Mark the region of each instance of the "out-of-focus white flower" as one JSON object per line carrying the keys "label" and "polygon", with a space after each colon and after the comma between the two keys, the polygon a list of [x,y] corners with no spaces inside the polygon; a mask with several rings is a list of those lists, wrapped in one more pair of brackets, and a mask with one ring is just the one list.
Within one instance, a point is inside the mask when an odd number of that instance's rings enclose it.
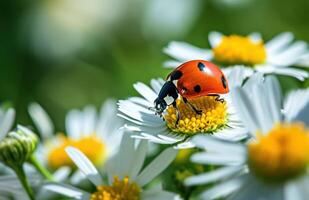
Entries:
{"label": "out-of-focus white flower", "polygon": [[41,1],[39,5],[33,9],[25,24],[26,29],[29,33],[31,42],[35,52],[43,56],[50,57],[60,57],[69,56],[93,42],[93,39],[99,34],[103,34],[109,32],[113,25],[122,14],[122,10],[124,1],[120,0],[48,0],[46,1]]}
{"label": "out-of-focus white flower", "polygon": [[[36,103],[32,103],[29,107],[29,112],[34,122],[42,136],[43,142],[39,147],[37,153],[38,158],[46,164],[44,165],[57,171],[55,175],[57,180],[65,178],[71,172],[68,168],[73,167],[73,163],[64,151],[67,146],[72,146],[79,149],[81,151],[97,166],[102,166],[107,160],[112,158],[118,151],[118,150],[122,135],[122,130],[118,130],[122,125],[122,120],[115,115],[117,114],[116,102],[109,100],[102,105],[99,115],[98,115],[94,106],[87,106],[82,110],[73,109],[66,115],[66,135],[62,134],[54,135],[54,126],[50,118],[40,105]],[[77,172],[75,176],[79,176]]]}
{"label": "out-of-focus white flower", "polygon": [[[200,48],[184,42],[178,42],[174,41],[169,43],[169,44],[164,50],[165,53],[177,60],[165,62],[165,66],[170,67],[176,67],[181,63],[190,60],[197,59],[210,60],[216,62],[218,62],[227,67],[232,67],[235,65],[245,65],[252,73],[257,72],[265,74],[275,74],[291,76],[301,80],[303,80],[308,77],[308,73],[304,70],[291,67],[295,65],[305,64],[305,61],[308,56],[309,52],[307,43],[303,41],[293,41],[294,37],[292,33],[288,32],[282,33],[272,39],[264,44],[259,33],[253,33],[246,37],[235,35],[225,36],[218,32],[210,32],[209,37],[209,41],[212,49]],[[302,67],[308,67],[308,65]]]}
{"label": "out-of-focus white flower", "polygon": [[177,154],[177,150],[170,148],[166,149],[153,160],[147,166],[143,168],[145,158],[147,151],[147,141],[141,141],[137,144],[137,140],[130,138],[130,134],[126,133],[122,138],[121,147],[117,155],[107,163],[107,169],[108,181],[104,183],[100,174],[91,162],[82,152],[75,148],[71,147],[66,148],[66,151],[73,161],[82,172],[96,187],[96,191],[91,194],[85,191],[73,187],[69,185],[52,183],[46,184],[44,188],[48,190],[56,192],[75,199],[85,199],[98,200],[103,197],[103,199],[109,197],[113,199],[117,197],[121,199],[125,198],[146,200],[155,199],[174,199],[178,198],[175,194],[165,191],[160,188],[146,189],[145,186],[157,176],[173,161]]}
{"label": "out-of-focus white flower", "polygon": [[152,37],[164,40],[181,36],[188,32],[199,15],[201,10],[201,6],[202,1],[198,0],[189,0],[191,1],[183,0],[149,0],[145,2],[143,13],[142,23],[144,31],[147,37]]}
{"label": "out-of-focus white flower", "polygon": [[[212,134],[216,137],[228,140],[240,140],[246,138],[248,130],[244,128],[237,115],[232,103],[233,100],[229,94],[219,96],[225,100],[223,103],[216,100],[215,97],[202,97],[190,102],[199,106],[197,107],[202,110],[202,114],[198,114],[194,111],[180,99],[178,101],[178,107],[180,114],[180,119],[178,124],[176,126],[176,116],[174,107],[170,105],[163,114],[164,120],[158,116],[152,111],[148,109],[154,106],[154,102],[157,97],[164,82],[162,79],[151,79],[150,87],[142,83],[137,83],[133,86],[142,97],[132,97],[126,100],[121,100],[118,104],[119,106],[120,116],[127,120],[126,128],[136,132],[136,135],[132,136],[141,139],[146,139],[155,143],[177,145],[177,148],[190,148],[194,146],[190,141],[191,137],[197,134]],[[246,70],[242,67],[236,67],[227,77],[230,89],[231,88],[241,85],[245,77]]]}
{"label": "out-of-focus white flower", "polygon": [[213,187],[207,189],[200,195],[204,199],[215,199],[225,197],[231,200],[244,200],[249,199],[256,200],[261,199],[284,200],[306,200],[308,196],[309,176],[308,172],[309,156],[309,132],[308,128],[309,122],[308,118],[309,108],[309,89],[293,92],[287,97],[282,110],[281,103],[281,93],[278,82],[274,77],[267,77],[264,83],[249,84],[247,89],[243,88],[237,88],[232,92],[232,96],[236,99],[236,109],[239,113],[241,118],[250,131],[252,138],[247,144],[235,143],[225,141],[221,141],[212,137],[204,136],[196,136],[193,140],[193,144],[207,151],[194,154],[190,159],[194,162],[220,166],[214,171],[190,177],[185,182],[186,185],[195,185],[215,183]]}

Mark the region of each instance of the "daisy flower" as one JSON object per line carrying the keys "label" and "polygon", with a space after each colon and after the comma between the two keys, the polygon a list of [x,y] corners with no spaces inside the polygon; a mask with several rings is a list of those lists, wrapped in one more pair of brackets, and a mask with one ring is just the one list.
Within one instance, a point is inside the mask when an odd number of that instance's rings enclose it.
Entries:
{"label": "daisy flower", "polygon": [[197,136],[192,140],[195,145],[207,151],[194,154],[191,158],[193,162],[220,166],[213,171],[195,176],[190,177],[185,180],[185,184],[190,186],[217,182],[214,186],[204,191],[201,195],[201,199],[214,199],[224,197],[233,200],[245,200],[249,199],[254,200],[262,199],[281,200],[303,200],[308,199],[309,173],[308,174],[309,154],[309,122],[308,118],[309,108],[309,89],[293,91],[286,99],[282,110],[281,107],[281,95],[278,81],[274,77],[268,76],[263,83],[249,85],[247,89],[241,88],[236,88],[232,93],[237,103],[237,110],[252,135],[252,139],[245,144],[224,141],[206,136]]}
{"label": "daisy flower", "polygon": [[[225,100],[224,102],[219,102],[213,97],[208,96],[192,100],[189,101],[203,111],[201,115],[195,112],[181,100],[177,100],[178,108],[181,115],[178,125],[175,125],[177,120],[175,108],[173,106],[169,106],[163,114],[163,119],[158,116],[152,111],[148,109],[154,106],[154,101],[157,97],[160,90],[164,82],[162,79],[152,79],[149,86],[139,82],[134,85],[135,90],[143,97],[132,97],[126,100],[121,100],[118,104],[119,116],[123,117],[127,121],[126,128],[136,132],[135,138],[146,139],[155,143],[177,145],[178,148],[189,148],[195,146],[190,142],[190,138],[195,135],[200,133],[207,134],[212,134],[217,137],[230,140],[239,140],[245,138],[247,131],[240,122],[233,106],[231,103],[232,100],[229,94],[219,96]],[[236,67],[227,78],[229,83],[230,88],[241,85],[243,80],[245,77],[245,70],[241,67]]]}
{"label": "daisy flower", "polygon": [[65,184],[49,183],[44,186],[45,189],[62,194],[71,198],[78,199],[97,200],[102,199],[117,199],[122,200],[126,199],[131,200],[142,199],[140,200],[163,199],[169,200],[177,198],[176,194],[164,191],[160,188],[157,187],[153,189],[146,189],[145,186],[157,176],[173,161],[177,154],[177,150],[170,148],[166,149],[145,167],[143,167],[147,151],[147,141],[141,141],[137,144],[137,140],[130,138],[130,134],[126,133],[122,139],[120,149],[117,155],[107,163],[107,181],[103,181],[101,176],[95,167],[87,157],[79,150],[73,147],[67,147],[66,151],[68,155],[82,172],[96,187],[96,191],[90,193]]}
{"label": "daisy flower", "polygon": [[66,127],[66,135],[62,134],[58,134],[54,137],[54,126],[50,118],[40,105],[36,103],[32,103],[29,107],[29,112],[37,128],[41,134],[43,142],[38,149],[38,158],[42,161],[50,168],[58,171],[62,177],[70,172],[66,169],[74,166],[72,161],[65,152],[65,147],[72,146],[82,151],[96,166],[102,165],[115,154],[118,150],[122,134],[121,134],[119,129],[122,125],[122,120],[117,117],[116,112],[116,104],[114,101],[108,100],[102,106],[99,114],[98,115],[94,106],[86,106],[83,110],[73,109],[67,114],[65,123]]}
{"label": "daisy flower", "polygon": [[174,41],[169,43],[164,52],[176,60],[166,62],[164,66],[171,67],[176,67],[183,62],[194,59],[199,59],[210,60],[221,64],[227,67],[232,67],[235,65],[245,65],[251,73],[258,72],[265,74],[275,74],[291,76],[301,80],[303,80],[308,77],[308,73],[304,70],[291,67],[295,65],[300,65],[304,67],[305,61],[309,54],[309,51],[307,45],[304,41],[293,41],[294,37],[292,33],[288,32],[281,33],[269,41],[264,43],[259,33],[253,33],[247,36],[231,35],[226,36],[218,32],[210,32],[209,37],[210,49],[196,47],[187,43]]}

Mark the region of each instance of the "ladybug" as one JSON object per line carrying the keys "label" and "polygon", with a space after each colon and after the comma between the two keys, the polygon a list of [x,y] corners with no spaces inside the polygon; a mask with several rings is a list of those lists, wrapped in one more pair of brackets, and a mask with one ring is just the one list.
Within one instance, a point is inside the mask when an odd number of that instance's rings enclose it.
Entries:
{"label": "ladybug", "polygon": [[192,60],[182,64],[169,74],[157,97],[154,102],[154,108],[155,112],[161,116],[163,112],[168,105],[173,105],[177,112],[177,123],[179,119],[179,112],[177,108],[176,101],[180,95],[185,103],[189,105],[197,114],[201,114],[202,111],[193,106],[190,102],[190,99],[192,99],[204,96],[216,96],[216,100],[223,102],[224,100],[219,98],[219,94],[224,94],[229,92],[229,89],[227,80],[220,68],[214,64],[210,62],[203,60]]}

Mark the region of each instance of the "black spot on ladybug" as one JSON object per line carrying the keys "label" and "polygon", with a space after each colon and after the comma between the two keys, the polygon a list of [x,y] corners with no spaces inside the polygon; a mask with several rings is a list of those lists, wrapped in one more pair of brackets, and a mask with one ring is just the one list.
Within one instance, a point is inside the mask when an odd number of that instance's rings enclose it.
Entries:
{"label": "black spot on ladybug", "polygon": [[221,77],[222,84],[225,89],[226,89],[227,85],[226,79],[225,79],[223,75]]}
{"label": "black spot on ladybug", "polygon": [[200,71],[204,71],[205,67],[205,65],[201,62],[199,62],[198,65],[198,67]]}
{"label": "black spot on ladybug", "polygon": [[194,85],[194,90],[197,94],[198,93],[202,90],[201,89],[200,85],[196,85],[195,87]]}
{"label": "black spot on ladybug", "polygon": [[175,70],[177,71],[172,72],[171,76],[170,77],[172,81],[180,79],[183,74],[181,71]]}

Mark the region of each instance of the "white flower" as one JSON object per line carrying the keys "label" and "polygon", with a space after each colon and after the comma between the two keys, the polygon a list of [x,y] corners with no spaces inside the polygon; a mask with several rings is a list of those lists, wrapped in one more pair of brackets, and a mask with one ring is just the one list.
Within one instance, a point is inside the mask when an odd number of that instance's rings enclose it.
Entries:
{"label": "white flower", "polygon": [[282,111],[281,108],[281,97],[279,84],[275,78],[271,77],[267,77],[264,83],[260,83],[245,85],[248,88],[236,88],[232,93],[235,99],[235,104],[239,113],[241,118],[252,134],[252,139],[246,144],[228,142],[205,136],[197,136],[192,140],[196,145],[207,151],[195,154],[190,158],[194,162],[222,166],[213,171],[195,176],[190,177],[184,181],[186,185],[194,185],[207,184],[215,182],[216,185],[204,191],[201,195],[202,199],[214,199],[222,197],[227,197],[227,199],[244,200],[248,199],[255,200],[261,199],[282,200],[304,200],[308,198],[309,174],[307,168],[309,160],[309,131],[299,124],[299,122],[309,125],[308,115],[309,111],[309,89],[305,90],[300,90],[290,93],[286,99]]}
{"label": "white flower", "polygon": [[94,40],[97,34],[103,35],[107,34],[123,14],[124,2],[121,0],[48,0],[40,2],[33,7],[25,18],[24,26],[28,28],[25,29],[29,35],[29,37],[33,50],[41,56],[54,57],[66,57],[74,55],[77,52],[88,47]]}
{"label": "white flower", "polygon": [[[161,188],[147,189],[144,186],[154,179],[157,176],[173,161],[177,154],[177,150],[170,148],[166,149],[145,167],[143,167],[147,151],[147,141],[141,141],[137,144],[137,140],[130,138],[130,134],[126,133],[122,139],[120,151],[118,153],[113,159],[108,162],[107,167],[107,171],[108,181],[104,183],[101,176],[95,167],[87,157],[80,151],[72,147],[68,147],[66,150],[69,156],[86,177],[97,187],[97,191],[92,194],[65,184],[48,183],[44,187],[45,189],[56,192],[75,199],[90,199],[95,200],[96,195],[111,195],[110,198],[115,197],[112,195],[125,195],[125,197],[135,199],[139,197],[143,200],[153,199],[154,197],[157,199],[172,199],[176,198],[176,195],[172,193],[164,191]],[[124,192],[121,194],[118,192]]]}
{"label": "white flower", "polygon": [[238,36],[237,35],[225,36],[218,32],[210,32],[209,37],[210,49],[199,48],[187,43],[174,41],[169,43],[169,44],[164,50],[164,52],[176,60],[166,62],[164,66],[171,67],[176,67],[181,63],[190,60],[198,59],[209,60],[221,63],[227,67],[233,67],[235,64],[247,66],[251,73],[258,72],[265,74],[275,74],[292,76],[300,80],[303,80],[308,77],[308,73],[304,70],[291,67],[297,65],[304,67],[308,67],[308,58],[309,52],[307,45],[304,41],[293,41],[294,35],[289,32],[283,32],[264,44],[259,33],[253,33],[246,37]]}
{"label": "white flower", "polygon": [[15,110],[12,108],[11,108],[7,110],[0,109],[0,141],[4,138],[11,129],[13,125],[15,118]]}
{"label": "white flower", "polygon": [[[132,97],[126,100],[121,100],[118,104],[119,106],[120,116],[127,120],[126,128],[136,132],[135,138],[146,139],[155,143],[177,145],[178,148],[189,148],[194,146],[190,141],[190,137],[196,134],[203,133],[210,133],[219,138],[230,140],[240,140],[246,138],[247,129],[244,128],[239,120],[234,108],[231,102],[232,100],[229,94],[220,96],[227,102],[223,104],[213,99],[206,99],[210,97],[204,97],[197,102],[200,106],[206,104],[205,107],[200,107],[203,111],[202,116],[195,113],[187,105],[183,105],[178,106],[182,117],[177,126],[175,128],[175,116],[173,119],[173,109],[171,105],[164,114],[165,122],[163,119],[156,115],[149,108],[154,106],[154,101],[157,97],[160,90],[164,82],[162,79],[151,79],[150,87],[142,83],[138,83],[134,84],[134,88],[143,97]],[[227,78],[229,83],[229,87],[232,88],[241,85],[246,75],[246,70],[242,67],[236,67]],[[185,113],[192,113],[193,117],[191,115],[187,117]]]}
{"label": "white flower", "polygon": [[29,106],[29,112],[34,122],[42,136],[43,141],[38,150],[38,154],[39,160],[43,161],[45,165],[53,169],[57,169],[56,175],[56,179],[64,179],[70,172],[67,167],[72,167],[73,164],[65,152],[65,148],[68,146],[73,146],[79,149],[89,157],[97,166],[101,166],[109,159],[113,157],[118,150],[122,135],[119,129],[122,125],[122,120],[117,117],[116,112],[116,104],[114,101],[108,100],[102,106],[99,114],[98,115],[94,106],[87,106],[82,110],[75,109],[70,111],[69,112],[66,117],[66,135],[62,134],[54,135],[54,126],[50,118],[40,105],[33,103]]}

